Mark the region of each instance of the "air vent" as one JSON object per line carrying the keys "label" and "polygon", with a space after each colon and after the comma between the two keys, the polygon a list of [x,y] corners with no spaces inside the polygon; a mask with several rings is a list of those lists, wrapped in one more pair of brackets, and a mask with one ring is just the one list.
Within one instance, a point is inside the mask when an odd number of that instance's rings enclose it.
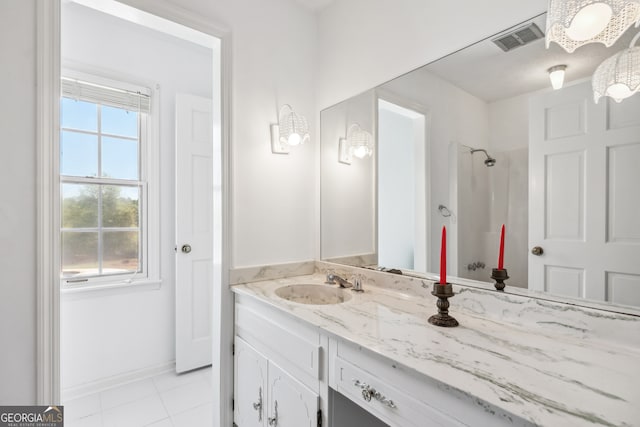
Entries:
{"label": "air vent", "polygon": [[532,23],[516,29],[506,34],[501,35],[491,40],[505,52],[506,52],[544,37],[543,33],[535,23]]}

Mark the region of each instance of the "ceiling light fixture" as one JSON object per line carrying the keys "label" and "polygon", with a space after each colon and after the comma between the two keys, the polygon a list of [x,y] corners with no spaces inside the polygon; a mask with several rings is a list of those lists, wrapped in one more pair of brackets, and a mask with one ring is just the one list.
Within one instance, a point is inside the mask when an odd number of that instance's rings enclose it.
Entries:
{"label": "ceiling light fixture", "polygon": [[634,24],[638,25],[640,21],[640,0],[549,0],[546,27],[546,47],[549,48],[551,42],[555,42],[570,53],[574,51],[581,46],[590,43],[601,43],[608,47],[614,44],[617,39],[630,27]]}
{"label": "ceiling light fixture", "polygon": [[271,125],[271,143],[272,153],[279,154],[289,154],[290,147],[302,144],[310,140],[308,125],[305,117],[296,113],[290,105],[286,104],[280,109],[279,116],[279,123]]}
{"label": "ceiling light fixture", "polygon": [[604,96],[608,96],[619,102],[631,96],[640,90],[640,47],[634,46],[640,37],[640,32],[631,40],[630,47],[612,56],[601,63],[596,70],[592,78],[592,86],[594,93],[594,100],[597,104],[599,99]]}
{"label": "ceiling light fixture", "polygon": [[553,89],[556,90],[561,89],[563,86],[565,74],[565,71],[567,67],[566,65],[557,65],[548,69],[549,76]]}

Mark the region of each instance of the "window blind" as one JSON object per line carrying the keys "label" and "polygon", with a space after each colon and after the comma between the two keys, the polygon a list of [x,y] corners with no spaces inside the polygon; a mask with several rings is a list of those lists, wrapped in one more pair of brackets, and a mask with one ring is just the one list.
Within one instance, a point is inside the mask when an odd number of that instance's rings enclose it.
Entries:
{"label": "window blind", "polygon": [[149,95],[145,93],[128,90],[109,87],[76,79],[62,77],[61,82],[61,88],[62,96],[74,99],[92,102],[142,113],[150,113],[151,104]]}

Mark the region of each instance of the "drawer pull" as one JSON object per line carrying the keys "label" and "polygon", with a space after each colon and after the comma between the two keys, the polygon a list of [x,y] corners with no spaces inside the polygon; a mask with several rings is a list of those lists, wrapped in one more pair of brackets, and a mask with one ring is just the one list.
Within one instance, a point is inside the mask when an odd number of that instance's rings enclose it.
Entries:
{"label": "drawer pull", "polygon": [[359,387],[361,390],[362,396],[365,401],[370,402],[372,398],[389,407],[395,409],[396,406],[393,400],[389,399],[374,388],[367,384],[360,381],[356,379],[353,379],[354,386]]}
{"label": "drawer pull", "polygon": [[278,407],[277,400],[275,401],[274,410],[274,416],[272,417],[268,417],[268,422],[269,426],[273,427],[277,427],[278,421]]}

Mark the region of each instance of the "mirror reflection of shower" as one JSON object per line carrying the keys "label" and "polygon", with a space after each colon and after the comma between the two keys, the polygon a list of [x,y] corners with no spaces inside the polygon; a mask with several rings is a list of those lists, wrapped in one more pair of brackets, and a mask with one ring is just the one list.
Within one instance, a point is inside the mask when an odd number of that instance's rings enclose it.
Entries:
{"label": "mirror reflection of shower", "polygon": [[484,162],[484,163],[487,167],[491,167],[495,165],[496,163],[496,159],[490,156],[485,149],[479,149],[464,145],[464,147],[468,148],[470,149],[470,153],[473,154],[476,152],[483,152],[487,158]]}
{"label": "mirror reflection of shower", "polygon": [[472,146],[452,141],[450,148],[450,167],[451,171],[450,208],[457,214],[456,223],[450,223],[452,234],[451,251],[455,251],[455,264],[450,267],[456,270],[457,276],[473,280],[486,281],[490,280],[491,268],[496,265],[501,224],[505,224],[507,228],[506,245],[508,252],[506,260],[511,278],[508,283],[512,286],[526,286],[528,272],[527,260],[528,217],[526,208],[528,201],[528,148],[525,146],[514,149],[503,149],[502,139],[496,137],[487,144],[479,144]]}

